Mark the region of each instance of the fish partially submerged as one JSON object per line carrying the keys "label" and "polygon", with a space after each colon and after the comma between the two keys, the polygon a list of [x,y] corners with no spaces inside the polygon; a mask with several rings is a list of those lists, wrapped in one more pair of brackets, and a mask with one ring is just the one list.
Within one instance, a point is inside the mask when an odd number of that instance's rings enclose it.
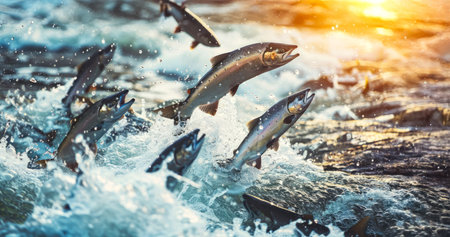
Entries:
{"label": "fish partially submerged", "polygon": [[[168,169],[181,176],[185,174],[187,170],[193,162],[197,157],[200,151],[203,144],[205,135],[203,134],[199,139],[198,137],[199,129],[195,129],[195,130],[182,137],[176,141],[171,145],[165,149],[146,171],[147,173],[155,172],[161,169],[162,165],[166,164]],[[167,189],[172,189],[176,183],[173,177],[169,177],[166,183]]]}
{"label": "fish partially submerged", "polygon": [[250,121],[247,124],[249,130],[248,134],[239,146],[234,152],[234,156],[225,165],[227,169],[234,171],[240,171],[242,167],[245,163],[250,164],[256,160],[256,168],[261,168],[261,156],[269,147],[277,151],[279,146],[278,139],[282,135],[300,118],[310,105],[314,97],[314,93],[309,96],[309,89],[307,89],[296,93],[283,99],[274,105],[266,112],[261,116]]}
{"label": "fish partially submerged", "polygon": [[71,104],[78,96],[83,94],[87,92],[98,76],[102,73],[105,68],[111,61],[114,55],[116,48],[115,44],[111,44],[106,47],[98,51],[91,55],[88,59],[78,66],[78,71],[77,76],[73,84],[68,91],[66,97],[62,100],[63,104],[63,107],[69,109]]}
{"label": "fish partially submerged", "polygon": [[214,116],[217,112],[219,100],[229,92],[234,96],[240,84],[256,76],[284,65],[296,58],[300,54],[291,54],[297,46],[285,44],[266,42],[268,43],[259,43],[246,46],[231,52],[215,56],[211,60],[213,66],[200,80],[195,87],[188,90],[189,95],[184,101],[153,111],[160,112],[163,117],[174,119],[176,124],[180,121],[185,121],[190,118],[195,108],[199,107],[203,111]]}
{"label": "fish partially submerged", "polygon": [[297,230],[301,232],[308,236],[313,231],[320,235],[328,235],[331,231],[325,226],[317,223],[313,216],[308,214],[304,215],[298,214],[292,211],[276,205],[263,199],[257,197],[249,194],[243,194],[244,205],[246,209],[254,218],[258,218],[262,221],[268,225],[267,231],[274,231],[278,229],[282,226],[287,225],[294,221],[300,221],[296,224]]}
{"label": "fish partially submerged", "polygon": [[367,228],[370,217],[368,216],[365,217],[361,219],[361,220],[346,231],[344,232],[344,236],[347,237],[366,237],[368,236],[366,233]]}
{"label": "fish partially submerged", "polygon": [[191,49],[193,49],[200,43],[206,46],[213,47],[219,47],[220,45],[214,33],[210,27],[205,23],[196,15],[184,6],[184,4],[180,5],[172,1],[168,0],[160,0],[160,9],[165,17],[173,16],[176,21],[177,21],[178,25],[173,33],[178,33],[181,31],[183,31],[190,35],[194,40],[191,45]]}
{"label": "fish partially submerged", "polygon": [[[55,155],[55,159],[61,161],[70,169],[75,172],[78,168],[78,164],[75,157],[77,153],[86,156],[86,148],[83,144],[84,141],[92,152],[96,153],[97,149],[96,143],[113,125],[117,121],[122,118],[127,111],[128,111],[135,100],[131,99],[129,102],[125,103],[125,98],[129,90],[125,90],[114,95],[108,97],[96,102],[85,110],[82,114],[72,120],[72,125],[70,130],[58,148]],[[45,158],[41,158],[34,161],[35,163],[45,165]],[[80,135],[82,139],[79,139]]]}

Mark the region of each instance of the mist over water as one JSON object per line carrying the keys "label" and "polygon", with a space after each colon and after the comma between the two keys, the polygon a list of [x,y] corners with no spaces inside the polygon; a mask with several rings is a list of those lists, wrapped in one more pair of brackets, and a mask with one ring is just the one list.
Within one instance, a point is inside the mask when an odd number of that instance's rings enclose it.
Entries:
{"label": "mist over water", "polygon": [[[190,51],[191,37],[184,33],[172,34],[177,24],[173,19],[160,17],[158,3],[144,1],[10,1],[0,3],[0,235],[85,236],[294,236],[295,222],[269,234],[259,220],[252,219],[243,206],[241,196],[245,191],[301,214],[310,214],[331,230],[330,236],[340,236],[364,216],[371,216],[367,233],[385,236],[447,236],[450,231],[449,171],[450,71],[450,42],[449,19],[442,11],[447,1],[415,1],[402,12],[397,5],[403,2],[359,3],[365,1],[278,1],[212,1],[191,1],[186,5],[209,24],[218,37],[221,47],[209,48],[201,45]],[[61,102],[76,76],[76,67],[94,52],[114,42],[118,49],[112,61],[96,81],[97,89],[89,95],[97,100],[123,89],[130,90],[127,99],[135,98],[134,111],[152,122],[149,131],[136,134],[123,134],[112,140],[110,131],[98,142],[98,156],[78,160],[84,173],[78,180],[85,185],[76,184],[78,176],[55,163],[42,170],[27,169],[28,151],[44,147],[34,141],[31,128],[16,129],[26,124],[46,132],[56,129],[58,133],[52,146],[45,146],[50,154],[55,151],[69,129],[69,122],[60,116]],[[148,112],[162,102],[187,98],[187,91],[211,68],[210,57],[257,42],[276,42],[298,45],[299,57],[281,68],[262,74],[242,84],[235,96],[227,95],[221,99],[215,117],[196,110],[187,125],[186,132],[199,128],[206,136],[201,153],[172,193],[165,188],[166,177],[173,174],[167,168],[151,174],[144,172],[166,147],[182,136],[173,121]],[[282,98],[303,88],[311,88],[316,95],[309,109],[281,139],[279,151],[268,150],[262,157],[262,170],[246,166],[236,178],[218,168],[217,162],[231,157],[248,132],[246,123],[264,112]],[[113,126],[114,131],[123,131],[128,122],[124,118]],[[66,204],[70,205],[71,211],[63,210]]]}

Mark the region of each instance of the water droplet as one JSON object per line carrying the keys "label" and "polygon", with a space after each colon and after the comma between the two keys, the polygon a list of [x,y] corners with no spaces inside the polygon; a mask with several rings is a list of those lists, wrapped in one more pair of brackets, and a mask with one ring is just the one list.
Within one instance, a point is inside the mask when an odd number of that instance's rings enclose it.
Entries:
{"label": "water droplet", "polygon": [[144,52],[141,50],[138,51],[140,55],[141,54]]}

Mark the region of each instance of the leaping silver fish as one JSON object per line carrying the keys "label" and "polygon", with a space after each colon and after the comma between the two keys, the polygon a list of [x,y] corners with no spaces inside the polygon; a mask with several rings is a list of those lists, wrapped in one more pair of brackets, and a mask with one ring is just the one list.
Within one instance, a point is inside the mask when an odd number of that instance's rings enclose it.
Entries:
{"label": "leaping silver fish", "polygon": [[298,46],[285,44],[267,42],[265,43],[258,43],[246,46],[228,53],[221,54],[216,56],[211,59],[212,67],[200,80],[195,87],[188,90],[188,96],[184,101],[153,111],[160,112],[163,117],[174,119],[176,124],[180,121],[185,121],[190,118],[195,108],[199,107],[199,109],[214,116],[218,107],[219,100],[229,92],[233,96],[238,89],[239,85],[256,76],[284,65],[295,59],[300,54],[291,54]]}
{"label": "leaping silver fish", "polygon": [[233,171],[240,171],[242,167],[245,163],[250,164],[256,160],[256,168],[261,168],[261,157],[268,148],[278,150],[279,145],[278,140],[302,115],[307,109],[311,103],[314,97],[314,94],[308,95],[310,90],[307,89],[283,99],[274,105],[266,112],[263,115],[248,122],[249,133],[234,152],[234,156],[230,159],[228,164],[225,164],[226,168]]}
{"label": "leaping silver fish", "polygon": [[64,108],[70,108],[71,103],[75,100],[77,96],[87,92],[91,85],[95,82],[96,78],[100,75],[113,58],[116,47],[114,44],[111,44],[106,47],[98,51],[91,55],[88,59],[78,66],[78,71],[77,76],[73,84],[68,91],[66,97],[62,100]]}
{"label": "leaping silver fish", "polygon": [[[57,150],[54,158],[63,162],[65,166],[75,172],[77,171],[78,165],[75,157],[77,153],[85,154],[85,148],[76,138],[81,135],[91,150],[96,154],[97,148],[96,143],[112,126],[115,122],[122,118],[124,114],[128,111],[135,100],[131,99],[129,102],[125,103],[125,98],[129,90],[125,90],[114,95],[108,97],[96,102],[85,110],[82,114],[72,120],[72,124],[71,128],[59,146]],[[41,165],[45,167],[47,158],[41,158],[32,162]],[[33,166],[29,163],[29,167]]]}
{"label": "leaping silver fish", "polygon": [[205,23],[196,15],[188,9],[182,4],[181,6],[172,1],[168,0],[160,0],[160,10],[164,15],[166,17],[173,16],[176,21],[177,21],[178,25],[173,33],[178,33],[181,31],[185,32],[195,39],[194,40],[191,45],[191,49],[193,49],[200,43],[206,46],[213,47],[219,47],[220,45],[214,33],[210,27]]}

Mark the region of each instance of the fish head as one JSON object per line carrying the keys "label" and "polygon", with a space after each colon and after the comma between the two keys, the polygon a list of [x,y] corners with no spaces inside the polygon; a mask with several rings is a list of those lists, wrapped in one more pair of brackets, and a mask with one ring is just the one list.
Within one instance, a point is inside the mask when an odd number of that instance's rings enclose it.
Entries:
{"label": "fish head", "polygon": [[304,90],[296,93],[288,97],[287,102],[287,107],[288,111],[290,114],[301,115],[304,113],[311,103],[315,95],[313,92],[310,96],[309,94],[310,90],[311,89],[306,89]]}
{"label": "fish head", "polygon": [[190,165],[195,160],[199,153],[204,141],[205,134],[204,134],[198,138],[199,129],[195,129],[195,130],[184,136],[175,142],[173,145],[175,149],[174,156],[173,160],[175,165],[180,168],[181,175]]}
{"label": "fish head", "polygon": [[102,65],[106,66],[107,65],[110,63],[114,55],[116,48],[117,48],[115,44],[110,44],[98,52],[99,54],[99,64]]}
{"label": "fish head", "polygon": [[300,55],[298,54],[300,53],[292,54],[293,50],[297,48],[297,46],[295,45],[284,44],[278,43],[264,43],[264,48],[262,52],[262,61],[265,66],[272,68],[276,68],[286,64],[293,60]]}
{"label": "fish head", "polygon": [[97,140],[106,133],[107,130],[117,121],[123,117],[126,112],[130,109],[135,100],[136,99],[132,99],[125,104],[125,98],[128,93],[128,90],[125,90],[105,98],[95,103],[93,106],[95,106],[95,110],[94,112],[96,117],[95,124],[91,130]]}

